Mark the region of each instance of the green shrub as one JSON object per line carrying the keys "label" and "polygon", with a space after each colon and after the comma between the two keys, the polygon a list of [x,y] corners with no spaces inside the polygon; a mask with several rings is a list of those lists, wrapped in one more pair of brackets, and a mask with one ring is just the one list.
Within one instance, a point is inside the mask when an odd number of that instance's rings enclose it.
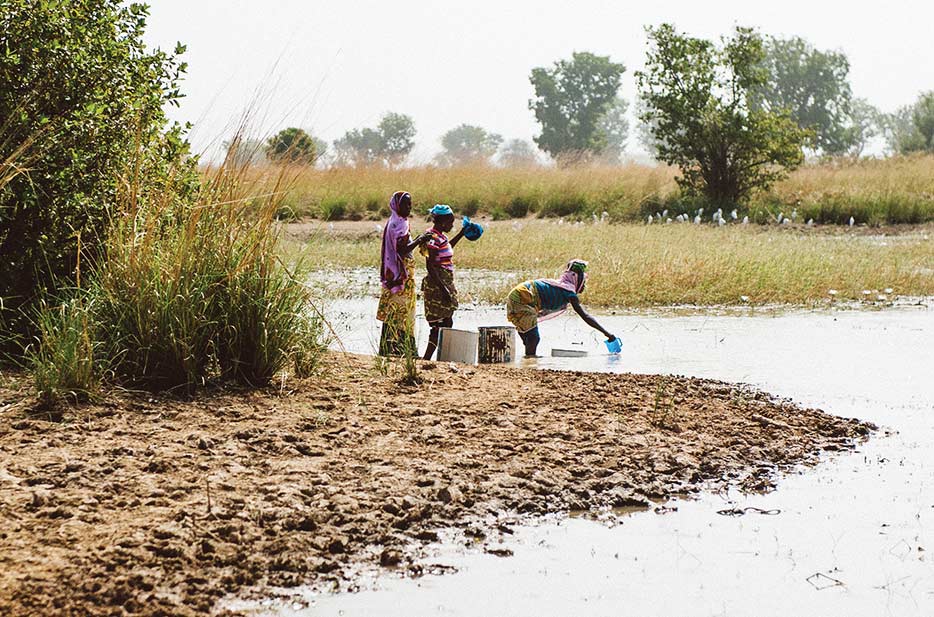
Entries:
{"label": "green shrub", "polygon": [[479,211],[481,207],[481,201],[477,198],[469,198],[461,205],[459,205],[457,209],[458,213],[470,217],[475,216]]}
{"label": "green shrub", "polygon": [[508,212],[502,208],[498,207],[494,207],[490,213],[491,216],[494,221],[506,220],[507,219],[512,218]]}
{"label": "green shrub", "polygon": [[173,54],[147,50],[143,38],[148,9],[142,4],[127,4],[119,0],[71,0],[67,3],[7,0],[0,4],[0,121],[0,162],[25,140],[42,133],[41,148],[29,165],[31,171],[13,178],[0,193],[0,289],[5,325],[24,336],[32,322],[26,316],[40,289],[73,285],[79,245],[91,256],[99,250],[122,187],[115,170],[129,169],[147,184],[142,191],[157,190],[171,179],[177,191],[195,187],[194,167],[177,164],[188,152],[179,126],[169,127],[163,108],[180,100],[178,81],[186,66],[176,59],[185,49],[179,45]]}
{"label": "green shrub", "polygon": [[524,218],[533,208],[533,203],[529,198],[522,196],[514,196],[507,205],[505,209],[508,215],[513,218]]}
{"label": "green shrub", "polygon": [[333,198],[323,199],[320,205],[320,219],[327,221],[333,221],[343,219],[347,211],[348,203],[347,199]]}

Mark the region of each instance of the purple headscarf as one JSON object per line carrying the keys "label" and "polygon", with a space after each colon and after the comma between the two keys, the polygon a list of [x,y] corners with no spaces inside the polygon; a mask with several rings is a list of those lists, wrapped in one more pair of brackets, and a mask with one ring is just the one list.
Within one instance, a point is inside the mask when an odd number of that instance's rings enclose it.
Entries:
{"label": "purple headscarf", "polygon": [[391,212],[390,218],[383,231],[381,265],[381,280],[382,286],[388,289],[393,293],[399,293],[403,289],[407,276],[402,256],[397,249],[397,244],[400,237],[409,238],[409,223],[407,219],[399,215],[398,209],[404,196],[411,198],[408,192],[398,191],[391,196],[389,204]]}

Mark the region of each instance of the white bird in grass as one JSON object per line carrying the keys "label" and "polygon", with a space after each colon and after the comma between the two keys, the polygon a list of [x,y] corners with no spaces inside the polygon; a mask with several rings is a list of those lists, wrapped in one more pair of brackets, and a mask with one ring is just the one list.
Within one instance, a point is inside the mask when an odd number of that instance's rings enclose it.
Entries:
{"label": "white bird in grass", "polygon": [[695,224],[699,225],[701,222],[701,216],[699,213],[694,219],[694,224]]}
{"label": "white bird in grass", "polygon": [[741,302],[746,303],[750,302],[749,301],[749,297],[744,295],[743,294],[740,298]]}
{"label": "white bird in grass", "polygon": [[672,219],[671,218],[667,218],[666,220],[666,224],[668,224],[672,223]]}
{"label": "white bird in grass", "polygon": [[607,211],[603,211],[600,218],[601,222],[603,222],[609,217],[609,213]]}
{"label": "white bird in grass", "polygon": [[797,212],[796,208],[794,208],[791,217],[792,222],[796,221],[797,216]]}
{"label": "white bird in grass", "polygon": [[783,220],[783,213],[781,212],[780,211],[776,218],[776,220],[778,224],[782,224]]}
{"label": "white bird in grass", "polygon": [[382,225],[378,223],[377,222],[374,226],[374,229],[377,235],[378,235],[382,233]]}
{"label": "white bird in grass", "polygon": [[745,225],[749,223],[749,217],[745,215],[742,221],[742,224]]}
{"label": "white bird in grass", "polygon": [[668,211],[666,208],[664,211],[663,209],[662,215],[663,217],[667,217],[668,215]]}
{"label": "white bird in grass", "polygon": [[807,223],[805,224],[809,227],[812,227],[814,223],[813,219],[808,219]]}
{"label": "white bird in grass", "polygon": [[650,214],[647,218],[647,224],[652,224],[653,220],[653,218]]}
{"label": "white bird in grass", "polygon": [[732,219],[735,220],[739,219],[738,218],[738,213],[737,209],[733,209],[730,214]]}
{"label": "white bird in grass", "polygon": [[885,294],[892,294],[894,290],[893,289],[893,288],[888,287],[884,289]]}
{"label": "white bird in grass", "polygon": [[783,224],[785,225],[788,225],[792,223],[791,219],[786,218],[783,220]]}
{"label": "white bird in grass", "polygon": [[835,297],[838,293],[838,291],[834,289],[830,289],[829,291],[828,289],[828,293],[831,297]]}
{"label": "white bird in grass", "polygon": [[849,219],[849,226],[851,227],[855,224],[855,220],[854,217],[851,216]]}
{"label": "white bird in grass", "polygon": [[328,230],[329,228],[329,232],[333,233],[334,229],[334,225],[333,223],[329,223]]}
{"label": "white bird in grass", "polygon": [[726,222],[723,218],[719,218],[718,220],[718,224],[719,226],[723,226],[727,223]]}

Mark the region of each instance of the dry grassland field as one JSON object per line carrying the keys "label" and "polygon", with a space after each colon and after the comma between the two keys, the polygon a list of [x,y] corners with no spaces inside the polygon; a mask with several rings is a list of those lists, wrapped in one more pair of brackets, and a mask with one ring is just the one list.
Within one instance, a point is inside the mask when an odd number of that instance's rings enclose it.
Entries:
{"label": "dry grassland field", "polygon": [[[435,167],[294,169],[292,190],[282,205],[282,217],[313,217],[328,220],[378,220],[388,215],[387,199],[396,190],[404,189],[412,193],[417,205],[450,204],[459,212],[472,216],[480,212],[499,219],[528,216],[584,218],[606,215],[611,221],[641,221],[648,215],[667,210],[672,218],[682,212],[694,214],[699,205],[681,196],[675,180],[678,171],[670,167],[632,164],[621,166],[608,166],[499,168],[487,166],[444,168]],[[801,223],[813,218],[816,223],[847,224],[852,216],[856,225],[916,224],[934,220],[934,155],[852,161],[847,159],[804,165],[766,192],[754,195],[747,207],[751,222],[772,222],[780,212],[789,217],[795,210]],[[255,181],[272,172],[261,166],[251,172]]]}

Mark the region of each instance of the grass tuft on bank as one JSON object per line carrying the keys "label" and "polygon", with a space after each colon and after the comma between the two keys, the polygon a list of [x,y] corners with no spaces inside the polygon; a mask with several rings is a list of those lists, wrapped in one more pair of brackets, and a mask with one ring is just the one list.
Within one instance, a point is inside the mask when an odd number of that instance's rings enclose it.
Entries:
{"label": "grass tuft on bank", "polygon": [[78,279],[79,285],[57,301],[49,300],[40,307],[36,320],[40,334],[27,351],[40,401],[48,406],[63,399],[85,400],[93,397],[105,380],[147,389],[187,391],[216,379],[253,387],[266,385],[282,371],[303,376],[313,370],[325,348],[322,321],[312,307],[301,260],[288,265],[279,258],[279,231],[275,218],[290,181],[284,169],[261,184],[243,182],[249,168],[226,162],[204,177],[191,200],[170,185],[153,192],[129,178],[103,248]]}

